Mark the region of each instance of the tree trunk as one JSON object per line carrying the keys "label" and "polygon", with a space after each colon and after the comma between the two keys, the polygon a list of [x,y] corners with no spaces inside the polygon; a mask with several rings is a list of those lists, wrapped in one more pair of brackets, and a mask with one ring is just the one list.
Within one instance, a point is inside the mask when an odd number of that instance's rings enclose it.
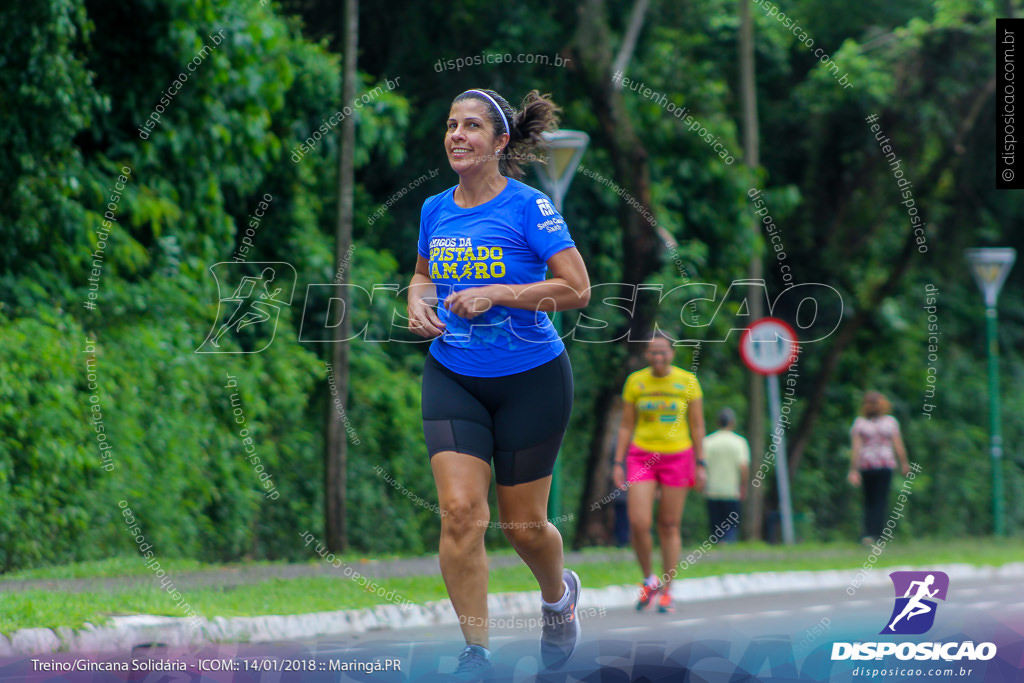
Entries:
{"label": "tree trunk", "polygon": [[[739,0],[741,25],[739,35],[740,94],[742,103],[744,155],[744,164],[754,172],[759,166],[759,131],[755,77],[753,26],[750,10],[750,3],[745,0]],[[748,407],[746,433],[750,444],[751,454],[750,472],[751,480],[760,467],[765,453],[765,384],[762,375],[748,371]],[[758,539],[762,537],[765,487],[747,485],[748,496],[743,522],[743,534],[745,539]],[[751,259],[747,277],[752,280],[764,280],[762,257],[757,253]],[[749,301],[751,317],[756,320],[764,316],[761,297],[751,297]],[[754,243],[759,244],[761,240],[761,223],[751,214]],[[750,177],[757,177],[752,171]]]}
{"label": "tree trunk", "polygon": [[[343,406],[348,404],[349,362],[347,340],[351,327],[347,289],[348,268],[343,266],[350,257],[354,204],[354,167],[355,117],[346,117],[341,124],[341,143],[339,151],[338,196],[338,217],[336,235],[336,297],[341,300],[342,320],[334,329],[334,338],[329,347],[337,394]],[[346,475],[347,456],[346,415],[338,409],[332,395],[327,400],[327,432],[325,441],[325,533],[327,545],[332,552],[344,552],[348,549]],[[343,32],[344,38],[342,97],[343,104],[354,101],[357,75],[356,62],[358,43],[358,0],[344,0]]]}
{"label": "tree trunk", "polygon": [[[607,20],[605,3],[601,0],[583,0],[578,9],[579,22],[573,41],[573,67],[588,96],[601,127],[595,134],[609,153],[616,183],[645,208],[650,206],[648,155],[626,112],[624,96],[613,80],[613,64],[628,65],[628,51],[613,60],[610,46],[612,42]],[[614,442],[618,420],[616,397],[630,369],[640,365],[641,345],[632,343],[630,362],[618,369],[594,400],[595,411],[601,417],[591,442],[586,470],[588,477],[580,503],[575,546],[608,543],[606,506],[598,504],[610,489],[610,455]],[[621,201],[617,212],[622,231],[623,268],[621,281],[629,288],[644,282],[659,266],[661,246],[655,230],[639,211]],[[656,311],[654,306],[638,307],[628,322],[629,334],[626,339],[640,340],[652,327]],[[630,24],[634,33],[642,19],[639,10],[633,12]]]}

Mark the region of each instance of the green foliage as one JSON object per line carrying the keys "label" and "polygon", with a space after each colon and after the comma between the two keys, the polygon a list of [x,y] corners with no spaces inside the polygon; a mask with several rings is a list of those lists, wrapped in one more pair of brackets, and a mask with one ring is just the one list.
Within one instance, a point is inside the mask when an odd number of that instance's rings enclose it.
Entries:
{"label": "green foliage", "polygon": [[[335,280],[338,135],[333,129],[300,156],[295,153],[346,103],[340,100],[340,55],[330,52],[337,7],[329,3],[149,0],[129,3],[43,0],[0,7],[6,43],[0,61],[0,235],[6,248],[0,254],[0,570],[137,553],[117,502],[126,501],[157,553],[211,560],[302,557],[297,533],[322,527],[324,414],[338,406],[330,392],[323,327],[299,339],[299,326],[327,317],[328,296],[306,286]],[[730,164],[656,98],[625,91],[626,111],[646,148],[656,226],[679,243],[648,282],[667,292],[687,281],[715,283],[719,298],[698,312],[706,327],[688,327],[687,312],[665,309],[658,324],[706,343],[678,350],[677,365],[698,368],[708,419],[726,404],[745,414],[747,373],[738,362],[735,337],[720,343],[741,303],[732,297],[710,321],[731,281],[746,277],[751,257],[763,257],[771,299],[786,287],[765,231],[757,234],[748,191],[758,187],[782,235],[795,282],[825,282],[842,294],[846,324],[864,310],[866,321],[839,358],[792,488],[803,537],[844,540],[859,535],[859,496],[845,482],[849,428],[862,391],[874,387],[891,395],[912,459],[923,465],[902,530],[916,534],[980,535],[992,528],[981,301],[962,264],[964,246],[1019,246],[1024,209],[1014,194],[992,191],[990,71],[991,2],[978,0],[891,3],[779,2],[854,85],[844,89],[811,48],[753,3],[755,29],[762,167],[744,167],[736,52],[739,21],[733,1],[653,2],[625,73],[688,112],[736,161]],[[400,326],[401,288],[413,269],[420,205],[453,183],[440,143],[450,99],[467,87],[495,87],[513,102],[536,87],[563,105],[563,126],[595,133],[583,164],[619,185],[598,131],[599,121],[571,66],[511,63],[438,70],[438,60],[495,53],[565,55],[578,19],[571,7],[532,0],[503,8],[468,0],[446,7],[403,1],[394,7],[410,30],[396,40],[394,18],[362,6],[359,94],[374,93],[356,117],[355,245],[348,273],[364,292],[352,307],[354,329],[366,335],[351,344],[350,395],[339,398],[349,425],[349,525],[351,546],[364,552],[429,552],[437,542],[436,494],[422,440],[417,397],[425,344],[383,343]],[[220,310],[211,265],[235,260],[291,263],[298,275],[291,307],[283,307],[272,346],[257,354],[195,354]],[[578,394],[563,450],[564,512],[574,512],[583,490],[591,438],[606,428],[597,398],[610,392],[628,357],[628,342],[597,343],[581,334],[569,339]],[[1001,295],[1001,363],[1009,529],[1024,529],[1023,403],[1010,389],[1022,380],[1020,267]],[[574,181],[564,213],[595,285],[623,279],[617,189],[581,173]],[[917,254],[880,303],[871,298],[890,273],[909,229],[906,207],[865,117],[875,112],[897,151],[927,224],[928,251]],[[930,336],[922,291],[926,283],[940,284],[935,412],[924,414]],[[792,421],[798,423],[834,338],[804,348]],[[704,510],[694,495],[683,523],[687,542],[703,539]],[[632,5],[608,2],[615,53]],[[590,311],[621,333],[626,314],[592,299]],[[114,469],[104,471],[93,405],[98,405]],[[281,496],[269,500],[247,448],[252,448]],[[234,352],[259,342],[253,334],[224,342]],[[86,365],[86,343],[96,346],[94,389]],[[260,221],[253,214],[266,195],[270,204]],[[301,9],[316,22],[280,16]],[[411,185],[434,168],[439,176]]]}
{"label": "green foliage", "polygon": [[[120,511],[130,506],[141,533],[158,554],[217,560],[245,557],[297,557],[296,528],[318,524],[322,507],[317,397],[323,375],[314,354],[297,344],[300,310],[284,308],[274,344],[258,355],[194,354],[215,321],[217,292],[207,267],[236,255],[260,197],[271,196],[265,218],[256,225],[247,259],[297,263],[300,298],[306,281],[327,282],[334,276],[330,245],[336,208],[317,197],[332,195],[337,148],[328,144],[298,165],[287,154],[330,111],[341,110],[338,60],[300,37],[298,27],[257,4],[153,2],[116,6],[53,1],[0,13],[0,23],[20,38],[0,74],[9,141],[1,156],[5,210],[0,229],[5,238],[0,310],[0,515],[0,568],[7,569],[139,552]],[[392,94],[363,109],[359,156],[378,148],[395,160],[407,105]],[[397,377],[396,420],[409,433],[408,378]],[[156,109],[163,113],[152,130],[138,130]],[[365,370],[376,373],[393,362],[385,357]],[[408,541],[409,532],[387,547]]]}

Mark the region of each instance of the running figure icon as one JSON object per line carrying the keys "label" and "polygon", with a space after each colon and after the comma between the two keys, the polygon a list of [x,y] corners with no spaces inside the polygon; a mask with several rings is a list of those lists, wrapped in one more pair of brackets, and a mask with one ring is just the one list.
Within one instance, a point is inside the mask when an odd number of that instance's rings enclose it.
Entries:
{"label": "running figure icon", "polygon": [[[270,292],[269,285],[274,282],[275,274],[274,268],[266,267],[258,277],[247,276],[242,278],[234,293],[226,301],[238,301],[238,306],[230,317],[220,328],[210,343],[215,347],[219,347],[219,341],[224,334],[230,330],[234,329],[236,333],[245,327],[267,321],[272,317],[271,312],[265,308],[271,302],[287,304],[283,301],[279,301],[276,297],[281,294],[282,288],[278,287]],[[253,297],[261,283],[263,288],[257,299]]]}
{"label": "running figure icon", "polygon": [[[209,270],[217,288],[217,307],[205,338],[194,353],[239,354],[260,353],[273,343],[283,310],[291,305],[297,277],[294,266],[282,261],[245,263],[219,262],[210,266]],[[245,335],[238,334],[247,329]]]}
{"label": "running figure icon", "polygon": [[[931,612],[933,608],[928,604],[923,603],[922,600],[927,597],[934,597],[939,591],[938,587],[932,591],[928,589],[935,581],[934,574],[928,574],[924,581],[912,581],[903,597],[910,598],[901,612],[889,625],[888,629],[895,632],[895,624],[905,617],[909,621],[912,617]],[[916,590],[916,594],[910,595]]]}
{"label": "running figure icon", "polygon": [[938,610],[939,601],[946,601],[949,585],[949,576],[944,572],[937,570],[900,570],[889,573],[894,591],[894,604],[885,626],[879,634],[895,634],[910,635],[923,634],[930,630],[934,624]]}

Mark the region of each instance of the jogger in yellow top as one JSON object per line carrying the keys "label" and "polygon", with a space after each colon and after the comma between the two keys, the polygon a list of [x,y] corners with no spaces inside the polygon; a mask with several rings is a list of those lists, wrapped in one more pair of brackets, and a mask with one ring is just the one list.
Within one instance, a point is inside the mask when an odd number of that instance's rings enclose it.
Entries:
{"label": "jogger in yellow top", "polygon": [[[702,489],[706,474],[702,454],[702,442],[705,430],[702,406],[702,391],[695,375],[672,365],[674,351],[670,340],[656,335],[649,344],[645,354],[650,366],[629,375],[623,390],[623,413],[615,455],[614,482],[620,488],[630,487],[627,503],[633,544],[644,578],[636,609],[645,608],[660,591],[659,612],[673,612],[670,590],[681,548],[680,525],[687,493],[690,488]],[[661,581],[652,572],[652,541],[650,533],[655,495],[659,485],[661,491],[657,525],[664,569]]]}

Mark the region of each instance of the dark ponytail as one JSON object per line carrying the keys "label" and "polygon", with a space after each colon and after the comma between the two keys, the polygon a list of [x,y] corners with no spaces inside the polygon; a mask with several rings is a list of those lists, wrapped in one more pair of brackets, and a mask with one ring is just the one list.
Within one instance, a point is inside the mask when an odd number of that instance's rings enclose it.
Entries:
{"label": "dark ponytail", "polygon": [[537,160],[534,152],[546,144],[541,134],[545,131],[557,130],[559,107],[551,100],[549,95],[542,95],[536,89],[527,94],[521,104],[521,110],[516,112],[502,96],[492,90],[478,89],[478,91],[469,90],[456,97],[453,103],[472,98],[483,102],[487,107],[495,136],[499,136],[506,131],[504,121],[492,102],[479,93],[485,93],[497,103],[508,122],[510,140],[499,156],[499,171],[504,175],[517,179],[521,178],[524,172],[523,164]]}

